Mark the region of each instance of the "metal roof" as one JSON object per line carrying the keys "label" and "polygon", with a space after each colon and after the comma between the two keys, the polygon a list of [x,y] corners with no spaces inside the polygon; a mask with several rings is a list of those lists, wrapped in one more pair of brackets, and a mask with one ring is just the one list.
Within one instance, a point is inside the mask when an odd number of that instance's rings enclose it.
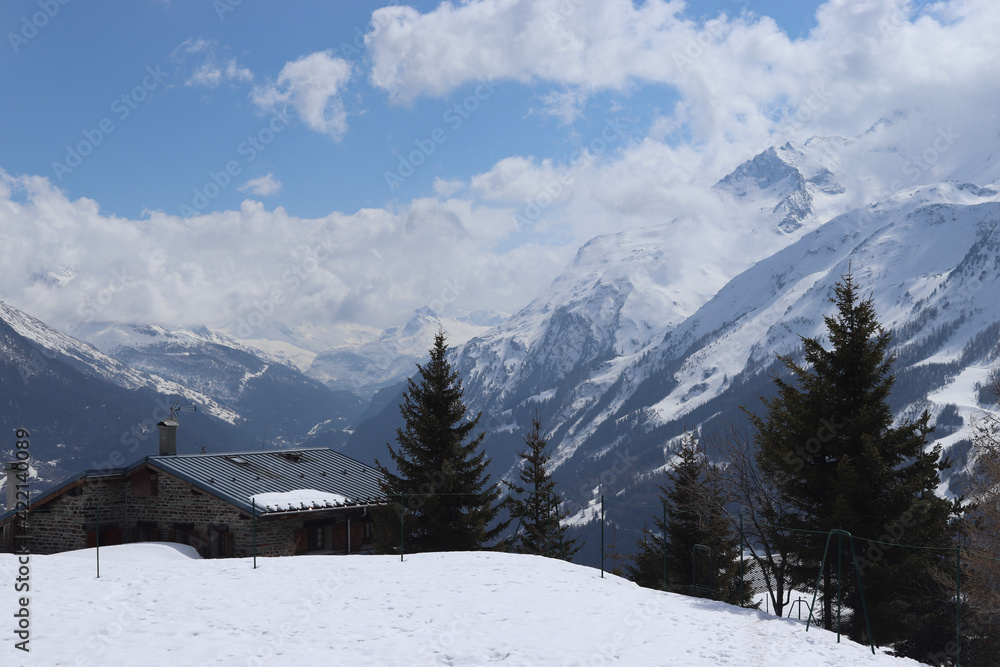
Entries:
{"label": "metal roof", "polygon": [[[373,468],[328,448],[302,448],[285,450],[234,452],[186,455],[149,456],[130,467],[135,468],[143,462],[186,481],[248,512],[252,511],[251,496],[262,493],[312,489],[346,496],[349,500],[346,506],[377,504],[385,501],[379,483],[382,475]],[[278,513],[257,507],[257,515]]]}
{"label": "metal roof", "polygon": [[[250,513],[253,508],[250,497],[262,493],[310,489],[339,494],[350,499],[347,507],[384,503],[385,499],[378,483],[382,477],[378,470],[328,448],[300,448],[300,449],[183,455],[147,456],[124,468],[87,470],[46,491],[36,499],[32,498],[31,507],[43,504],[80,480],[122,475],[146,463],[175,476]],[[257,506],[257,516],[297,510],[266,510]],[[0,514],[1,523],[18,512],[9,509]]]}

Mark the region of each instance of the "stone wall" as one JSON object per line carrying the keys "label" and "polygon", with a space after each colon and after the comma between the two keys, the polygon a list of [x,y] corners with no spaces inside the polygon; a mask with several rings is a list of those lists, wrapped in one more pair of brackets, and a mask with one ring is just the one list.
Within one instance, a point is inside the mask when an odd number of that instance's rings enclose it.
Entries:
{"label": "stone wall", "polygon": [[124,484],[121,476],[107,476],[94,481],[80,481],[54,501],[28,513],[26,532],[28,536],[27,542],[31,553],[46,554],[87,547],[87,533],[95,531],[99,520],[103,532],[111,530],[120,529],[124,521]]}
{"label": "stone wall", "polygon": [[[136,542],[140,540],[182,542],[194,546],[203,557],[223,556],[246,557],[253,555],[253,523],[251,515],[196,488],[187,482],[144,464],[126,475],[111,475],[81,480],[39,510],[30,512],[28,531],[30,553],[47,554],[93,546],[96,526],[100,518],[102,545]],[[257,556],[286,556],[305,551],[305,523],[335,519],[340,522],[349,514],[360,519],[361,510],[340,509],[258,517],[256,524]],[[352,530],[362,531],[361,521],[352,518]]]}

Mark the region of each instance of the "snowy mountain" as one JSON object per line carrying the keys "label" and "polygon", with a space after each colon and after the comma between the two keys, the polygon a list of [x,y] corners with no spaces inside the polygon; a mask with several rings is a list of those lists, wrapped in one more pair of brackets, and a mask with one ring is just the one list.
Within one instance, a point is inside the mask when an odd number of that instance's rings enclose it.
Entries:
{"label": "snowy mountain", "polygon": [[[175,400],[199,405],[199,412],[183,417],[182,446],[193,447],[196,442],[221,450],[230,449],[245,440],[237,413],[204,393],[158,375],[140,373],[90,345],[59,332],[19,310],[0,301],[0,394],[3,398],[0,425],[6,432],[25,427],[32,435],[32,465],[38,475],[38,485],[58,481],[85,468],[115,467],[157,450],[156,423],[169,416],[169,408]],[[11,442],[1,445],[6,451]]]}
{"label": "snowy mountain", "polygon": [[244,427],[268,442],[300,444],[307,435],[314,435],[317,429],[326,432],[342,432],[360,412],[363,401],[348,392],[334,392],[315,380],[308,379],[294,366],[204,327],[194,330],[169,330],[156,325],[104,325],[90,328],[83,336],[96,347],[136,371],[165,378],[209,396],[238,415]]}
{"label": "snowy mountain", "polygon": [[[894,333],[897,383],[892,397],[897,414],[914,417],[925,408],[940,416],[951,402],[965,423],[980,406],[975,383],[1000,356],[997,340],[1000,318],[1000,191],[976,186],[942,184],[902,192],[876,206],[842,215],[737,277],[692,316],[616,374],[614,384],[591,404],[578,406],[578,427],[559,438],[559,458],[580,475],[621,446],[644,452],[638,467],[653,469],[665,463],[665,445],[687,427],[739,420],[737,405],[759,408],[755,394],[768,392],[767,371],[774,370],[775,354],[796,354],[800,337],[824,334],[823,315],[831,311],[829,300],[834,283],[851,269],[863,290],[872,294],[883,325]],[[956,446],[965,436],[942,428],[943,445]],[[958,398],[949,388],[959,382],[972,393]]]}
{"label": "snowy mountain", "polygon": [[374,338],[359,344],[343,345],[325,350],[315,357],[307,372],[308,376],[322,382],[332,389],[352,392],[369,399],[380,389],[397,384],[415,373],[415,364],[426,358],[435,334],[441,329],[445,332],[451,345],[459,344],[486,332],[503,318],[495,313],[473,313],[461,318],[442,318],[430,308],[424,307],[417,310],[404,326],[387,328]]}
{"label": "snowy mountain", "polygon": [[[1000,238],[997,230],[1000,202],[997,186],[938,180],[943,168],[919,170],[911,187],[891,180],[895,170],[915,163],[891,147],[898,125],[889,117],[858,138],[818,138],[766,150],[719,181],[714,188],[729,214],[710,236],[697,231],[712,221],[682,218],[591,240],[546,292],[501,325],[455,349],[453,359],[464,380],[466,401],[473,412],[481,411],[496,475],[510,474],[527,425],[537,410],[554,450],[555,473],[575,509],[590,506],[599,493],[631,495],[656,491],[652,475],[669,461],[669,449],[686,428],[717,429],[727,422],[742,423],[741,406],[759,409],[759,395],[770,394],[776,354],[797,353],[799,336],[821,335],[833,284],[852,267],[859,286],[872,293],[882,322],[895,336],[897,384],[892,399],[897,415],[911,417],[928,408],[942,426],[935,435],[958,463],[951,472],[960,472],[966,456],[969,418],[982,407],[977,386],[998,356],[994,346],[1000,326]],[[358,428],[345,450],[361,458],[381,457],[399,419],[394,401],[383,412]],[[963,166],[962,172],[992,177],[993,162]],[[942,493],[960,491],[961,475],[947,479]]]}

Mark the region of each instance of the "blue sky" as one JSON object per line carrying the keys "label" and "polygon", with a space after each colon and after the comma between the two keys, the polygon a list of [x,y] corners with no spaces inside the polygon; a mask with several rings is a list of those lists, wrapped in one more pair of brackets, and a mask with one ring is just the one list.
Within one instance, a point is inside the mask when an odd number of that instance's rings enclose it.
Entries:
{"label": "blue sky", "polygon": [[[105,212],[138,219],[150,210],[178,213],[233,159],[241,173],[200,211],[235,209],[247,195],[236,187],[268,173],[282,184],[281,191],[261,198],[269,207],[280,205],[295,215],[313,217],[432,195],[434,179],[455,180],[485,171],[504,157],[519,155],[567,159],[619,105],[627,107],[630,138],[647,132],[654,116],[676,102],[677,94],[665,85],[594,97],[571,124],[541,113],[544,96],[560,87],[499,81],[468,117],[444,114],[475,92],[475,84],[464,84],[444,96],[423,96],[407,104],[391,102],[387,93],[369,84],[363,34],[374,30],[370,15],[380,2],[302,2],[289,6],[247,1],[237,5],[183,0],[51,4],[59,11],[25,43],[9,35],[33,34],[22,22],[43,10],[37,1],[6,2],[0,10],[0,23],[7,37],[0,51],[0,82],[10,102],[0,108],[4,136],[0,145],[0,165],[10,173],[45,175],[72,197],[93,197]],[[238,151],[241,144],[266,126],[270,116],[251,102],[252,87],[275,79],[285,64],[308,54],[327,51],[350,62],[354,71],[342,94],[349,129],[340,138],[315,133],[296,118],[261,151]],[[816,3],[714,1],[691,3],[685,15],[697,21],[745,10],[770,15],[794,37],[813,27]],[[385,176],[437,129],[445,130],[447,138],[399,188],[389,189]],[[194,71],[211,59],[221,66],[234,59],[254,80],[225,81],[212,88],[188,84]],[[99,141],[75,169],[70,149]],[[148,67],[160,75],[151,91],[141,88]],[[186,54],[181,44],[208,41],[205,51]],[[422,13],[434,9],[438,3],[413,3]],[[105,138],[99,123],[110,120],[113,131]]]}
{"label": "blue sky", "polygon": [[[290,327],[315,326],[320,347],[347,330],[375,330],[402,323],[415,309],[437,302],[452,318],[476,309],[512,313],[545,290],[589,238],[688,217],[705,218],[716,200],[710,186],[766,147],[818,136],[857,136],[884,116],[902,117],[894,150],[901,163],[942,129],[953,127],[976,150],[995,143],[1000,87],[994,35],[1000,28],[1000,8],[991,0],[955,0],[937,3],[878,0],[779,1],[477,0],[461,3],[298,2],[293,4],[192,0],[11,0],[0,5],[0,128],[0,298],[58,327],[106,322],[155,322],[171,326],[207,325],[233,334],[254,313],[267,322],[245,337],[280,335]],[[693,247],[724,233],[724,213],[699,236],[682,240]]]}

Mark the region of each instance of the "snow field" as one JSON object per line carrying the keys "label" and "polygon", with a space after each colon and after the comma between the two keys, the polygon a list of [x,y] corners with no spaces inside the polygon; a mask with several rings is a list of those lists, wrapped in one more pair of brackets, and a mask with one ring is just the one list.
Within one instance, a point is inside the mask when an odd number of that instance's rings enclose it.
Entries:
{"label": "snow field", "polygon": [[[200,560],[179,545],[147,543],[101,549],[101,579],[95,578],[94,550],[31,557],[31,653],[15,650],[10,620],[0,625],[0,665],[8,666],[225,665],[563,665],[743,665],[894,665],[902,667],[919,663],[870,653],[868,648],[813,628],[806,634],[804,624],[715,602],[648,590],[611,574],[602,579],[598,570],[540,557],[497,553],[414,554],[403,561],[391,556],[307,556],[261,559],[254,571],[251,559]],[[0,553],[0,611],[7,620],[17,602],[10,586],[16,571],[16,556]]]}

